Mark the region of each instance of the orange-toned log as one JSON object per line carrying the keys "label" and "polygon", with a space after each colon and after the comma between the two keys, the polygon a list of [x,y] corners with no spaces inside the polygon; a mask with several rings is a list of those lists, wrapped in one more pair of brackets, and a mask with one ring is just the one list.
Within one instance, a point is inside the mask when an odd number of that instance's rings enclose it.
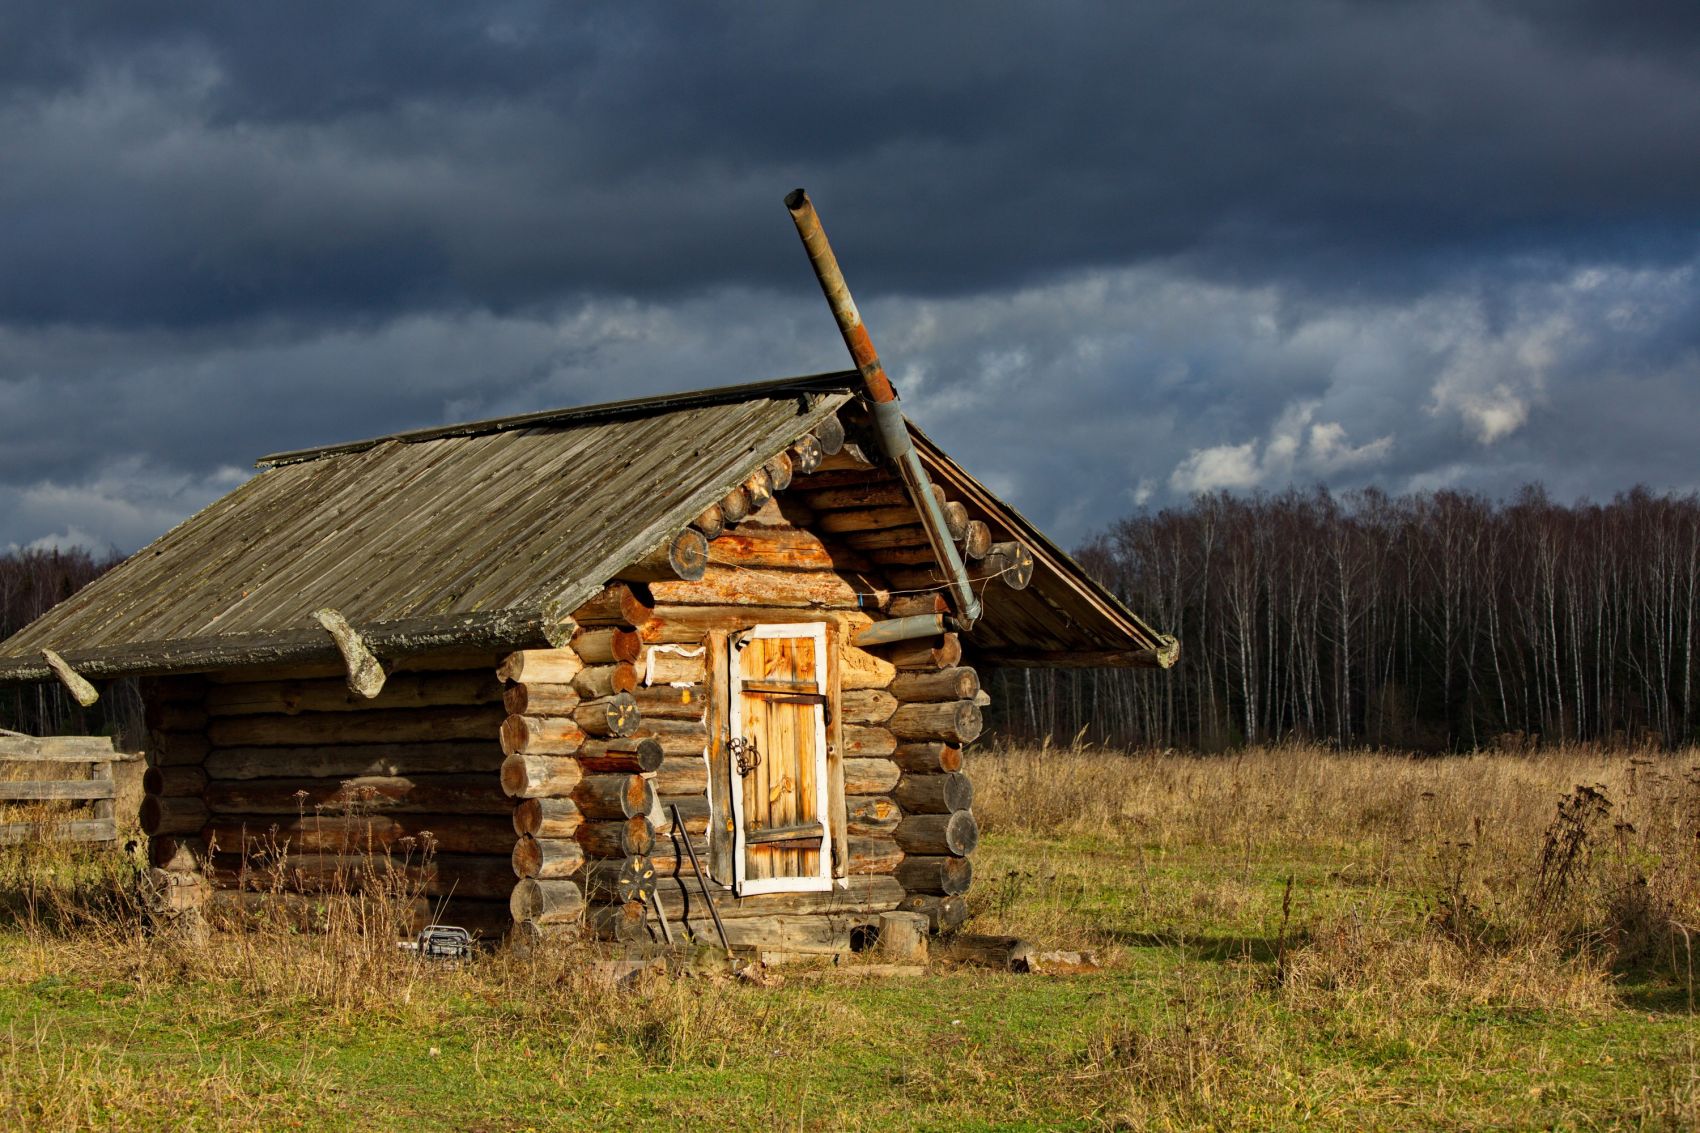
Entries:
{"label": "orange-toned log", "polygon": [[835,573],[826,571],[789,571],[709,567],[702,579],[694,583],[664,582],[653,584],[652,589],[658,605],[799,606],[823,609],[880,608],[890,599],[888,593],[855,586]]}
{"label": "orange-toned log", "polygon": [[949,605],[942,593],[934,591],[920,594],[894,595],[885,612],[887,616],[894,619],[915,616],[924,616],[949,613]]}
{"label": "orange-toned log", "polygon": [[586,737],[585,730],[571,717],[508,715],[500,727],[501,746],[505,754],[568,755],[578,751]]}
{"label": "orange-toned log", "polygon": [[707,540],[703,533],[691,527],[685,527],[672,536],[658,544],[632,563],[618,571],[617,576],[621,581],[648,583],[666,580],[692,581],[699,578],[707,563]]}
{"label": "orange-toned log", "polygon": [[903,812],[890,796],[846,796],[847,823],[846,831],[849,836],[890,836],[903,817]]}
{"label": "orange-toned log", "polygon": [[623,692],[631,692],[637,687],[638,681],[636,666],[630,661],[617,662],[584,668],[574,680],[573,686],[582,700],[602,698]]}
{"label": "orange-toned log", "polygon": [[769,569],[808,570],[830,570],[842,568],[850,558],[842,549],[834,551],[812,532],[790,527],[765,527],[747,526],[723,534],[708,545],[709,562],[711,566]]}
{"label": "orange-toned log", "polygon": [[747,517],[753,509],[749,495],[741,485],[730,490],[722,499],[719,504],[724,521],[729,525],[734,525]]}
{"label": "orange-toned log", "polygon": [[645,643],[701,646],[707,633],[732,627],[771,622],[787,623],[829,620],[843,628],[846,637],[852,636],[855,630],[872,623],[872,617],[859,611],[851,610],[825,612],[803,607],[756,607],[744,605],[707,605],[695,606],[670,605],[657,607],[656,617],[644,631]]}
{"label": "orange-toned log", "polygon": [[899,744],[891,757],[904,771],[922,774],[959,772],[962,767],[962,752],[960,746],[936,741],[923,741]]}
{"label": "orange-toned log", "polygon": [[957,633],[947,633],[936,637],[915,639],[898,643],[885,648],[884,657],[899,670],[913,669],[934,670],[949,669],[961,663],[961,646]]}
{"label": "orange-toned log", "polygon": [[675,719],[701,719],[705,710],[705,690],[701,683],[683,685],[657,684],[637,688],[631,694],[641,715],[646,719],[664,718]]}
{"label": "orange-toned log", "polygon": [[889,690],[897,700],[909,702],[960,700],[972,700],[981,692],[977,673],[972,667],[958,666],[942,670],[901,672],[896,675]]}
{"label": "orange-toned log", "polygon": [[576,651],[570,648],[552,649],[522,650],[506,656],[497,668],[497,676],[503,680],[548,683],[569,683],[584,666],[584,661]]}
{"label": "orange-toned log", "polygon": [[514,808],[511,824],[515,834],[549,838],[573,837],[583,824],[583,817],[574,801],[562,798],[531,798],[518,801]]}
{"label": "orange-toned log", "polygon": [[587,665],[604,665],[622,661],[632,662],[637,660],[641,650],[642,643],[637,631],[611,627],[582,630],[573,638],[573,649]]}
{"label": "orange-toned log", "polygon": [[703,534],[704,538],[711,542],[725,532],[727,523],[724,511],[718,502],[710,505],[693,520],[691,526]]}
{"label": "orange-toned log", "polygon": [[503,704],[509,714],[541,716],[568,716],[577,708],[581,700],[580,693],[570,684],[545,684],[528,682],[508,685],[503,694]]}
{"label": "orange-toned log", "polygon": [[586,774],[615,773],[644,773],[656,771],[662,764],[665,754],[662,746],[651,738],[619,737],[606,739],[589,739],[575,756]]}
{"label": "orange-toned log", "polygon": [[954,896],[966,893],[971,886],[973,874],[971,859],[947,855],[909,855],[893,872],[897,880],[909,893],[926,893]]}
{"label": "orange-toned log", "polygon": [[898,708],[885,726],[902,741],[944,740],[958,745],[969,743],[978,738],[982,729],[982,717],[978,705],[971,701],[907,703]]}
{"label": "orange-toned log", "polygon": [[608,585],[578,608],[572,615],[574,621],[584,627],[622,627],[633,628],[643,626],[652,613],[650,604],[637,588],[624,582],[615,582]]}
{"label": "orange-toned log", "polygon": [[583,777],[583,771],[578,761],[570,756],[512,754],[504,761],[501,772],[501,783],[504,791],[511,797],[524,798],[566,796],[577,786]]}
{"label": "orange-toned log", "polygon": [[852,837],[847,840],[847,872],[852,875],[885,874],[893,873],[905,858],[905,852],[895,840],[889,837]]}
{"label": "orange-toned log", "polygon": [[884,689],[843,690],[840,705],[843,720],[846,724],[865,725],[881,725],[891,718],[899,706],[899,699]]}
{"label": "orange-toned log", "polygon": [[655,842],[655,830],[647,817],[637,816],[623,820],[582,824],[574,835],[587,857],[603,859],[622,859],[635,855],[649,854]]}
{"label": "orange-toned log", "polygon": [[579,871],[587,858],[578,841],[571,839],[539,839],[523,835],[512,847],[510,858],[512,869],[516,877],[556,879],[570,877]]}
{"label": "orange-toned log", "polygon": [[703,793],[707,789],[708,773],[706,761],[701,756],[676,756],[666,758],[655,773],[653,781],[658,795],[670,796]]}
{"label": "orange-toned log", "polygon": [[655,795],[650,782],[641,775],[588,775],[573,789],[571,797],[586,818],[598,821],[621,819],[648,815],[654,803]]}
{"label": "orange-toned log", "polygon": [[847,724],[842,729],[843,748],[846,755],[854,758],[867,757],[886,757],[893,754],[897,745],[897,737],[885,727]]}
{"label": "orange-toned log", "polygon": [[859,795],[886,795],[899,783],[900,769],[891,760],[882,758],[847,758],[843,760],[844,789],[846,796]]}

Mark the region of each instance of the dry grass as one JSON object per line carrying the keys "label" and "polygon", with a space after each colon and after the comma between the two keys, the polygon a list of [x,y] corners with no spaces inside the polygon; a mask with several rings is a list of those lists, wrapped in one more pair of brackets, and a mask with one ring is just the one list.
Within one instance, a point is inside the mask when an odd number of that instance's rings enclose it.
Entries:
{"label": "dry grass", "polygon": [[1693,752],[1655,758],[1591,751],[1417,759],[1286,746],[1215,758],[1055,749],[984,752],[970,765],[983,832],[971,928],[1099,949],[1110,965],[1105,976],[1050,980],[947,971],[924,983],[884,984],[837,976],[762,988],[712,974],[611,990],[573,949],[426,963],[395,947],[413,894],[376,885],[319,908],[312,933],[289,921],[262,922],[194,949],[150,923],[133,897],[138,868],[128,858],[44,846],[0,856],[0,885],[16,927],[0,939],[0,1125],[43,1128],[165,1125],[186,1114],[201,1126],[413,1124],[445,1105],[449,1124],[523,1125],[512,1106],[579,1104],[577,1125],[642,1117],[821,1127],[998,1125],[1187,1128],[1623,1124],[1688,1128],[1700,1121],[1687,941],[1700,921],[1700,793]]}

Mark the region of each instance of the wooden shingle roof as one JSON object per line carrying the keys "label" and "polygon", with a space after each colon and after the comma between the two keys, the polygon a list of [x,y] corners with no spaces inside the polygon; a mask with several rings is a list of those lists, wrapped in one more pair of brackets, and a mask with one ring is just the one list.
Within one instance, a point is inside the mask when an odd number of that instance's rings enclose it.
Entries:
{"label": "wooden shingle roof", "polygon": [[[260,475],[176,527],[0,645],[0,680],[46,679],[41,650],[52,649],[88,678],[177,672],[290,658],[329,641],[312,612],[335,607],[373,643],[399,652],[467,645],[504,649],[544,643],[565,617],[616,573],[681,527],[853,398],[858,375],[845,372],[442,427],[262,458]],[[1047,664],[1072,651],[1108,664],[1142,663],[1167,642],[1094,582],[1075,563],[922,437],[923,458],[954,495],[1035,550],[1036,574],[1028,591],[1000,593],[972,638],[993,660]]]}

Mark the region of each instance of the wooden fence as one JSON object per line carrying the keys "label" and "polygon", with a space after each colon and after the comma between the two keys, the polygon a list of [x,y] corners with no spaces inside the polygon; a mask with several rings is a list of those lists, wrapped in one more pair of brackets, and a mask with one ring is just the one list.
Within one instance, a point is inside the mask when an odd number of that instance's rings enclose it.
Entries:
{"label": "wooden fence", "polygon": [[0,845],[16,844],[47,836],[81,842],[109,842],[117,840],[114,806],[116,791],[112,764],[137,759],[136,755],[116,751],[109,737],[34,737],[0,731],[0,768],[16,765],[75,764],[87,766],[87,777],[59,779],[13,779],[0,777],[0,803],[56,801],[88,805],[80,811],[67,809],[64,815],[31,822],[0,823]]}

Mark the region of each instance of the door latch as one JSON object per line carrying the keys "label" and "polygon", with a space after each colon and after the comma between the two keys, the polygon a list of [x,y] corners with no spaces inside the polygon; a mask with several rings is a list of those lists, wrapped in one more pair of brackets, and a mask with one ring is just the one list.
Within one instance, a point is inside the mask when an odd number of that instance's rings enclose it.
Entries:
{"label": "door latch", "polygon": [[734,737],[729,744],[729,753],[734,759],[736,768],[740,776],[747,776],[761,764],[761,755],[756,740],[739,737]]}

